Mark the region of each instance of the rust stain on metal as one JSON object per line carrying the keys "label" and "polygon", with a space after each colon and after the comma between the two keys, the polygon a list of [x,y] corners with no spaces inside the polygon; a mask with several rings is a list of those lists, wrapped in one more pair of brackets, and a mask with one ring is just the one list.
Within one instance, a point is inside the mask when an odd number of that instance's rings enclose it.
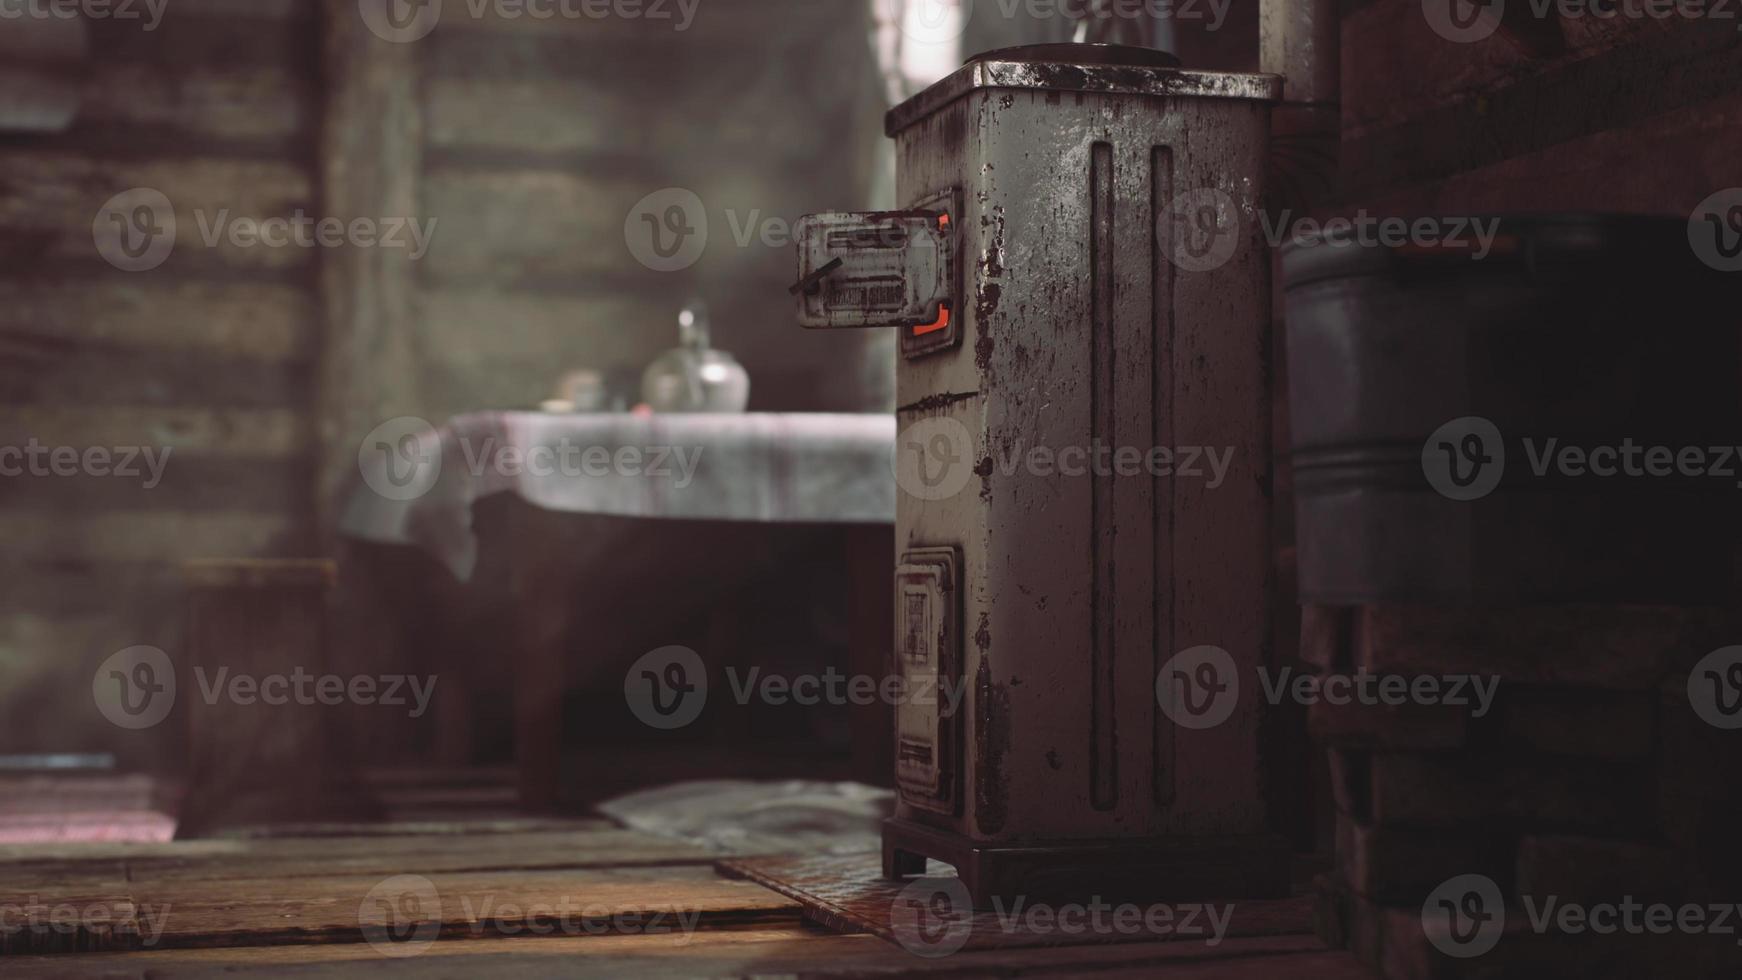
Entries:
{"label": "rust stain on metal", "polygon": [[995,205],[990,214],[982,215],[981,221],[982,227],[987,229],[988,244],[981,257],[979,264],[982,275],[988,278],[1002,278],[1005,271],[1003,263],[1003,252],[1005,244],[1005,220],[1003,206]]}
{"label": "rust stain on metal", "polygon": [[990,214],[982,216],[982,225],[987,231],[987,244],[979,260],[981,287],[977,290],[975,360],[977,368],[983,373],[989,371],[994,347],[989,321],[996,311],[1002,295],[1002,286],[993,280],[1001,279],[1004,273],[1005,219],[1002,206],[994,206]]}
{"label": "rust stain on metal", "polygon": [[993,282],[986,282],[978,291],[976,310],[976,317],[982,321],[995,314],[1002,294],[1002,288],[1000,284]]}
{"label": "rust stain on metal", "polygon": [[900,407],[897,411],[902,414],[935,412],[980,396],[978,391],[959,393],[948,392],[929,395],[910,404]]}
{"label": "rust stain on metal", "polygon": [[1006,687],[991,682],[989,655],[982,653],[976,679],[975,726],[976,767],[975,810],[979,831],[988,834],[997,834],[1004,827],[1008,814],[1008,785],[1003,772],[1005,757],[1010,741],[1010,700]]}
{"label": "rust stain on metal", "polygon": [[1087,84],[1090,74],[1081,66],[1058,64],[1056,65],[1035,65],[1029,76],[1035,86],[1076,90]]}
{"label": "rust stain on metal", "polygon": [[[1250,833],[1263,819],[1255,778],[1199,755],[1178,776],[1205,800],[1125,792],[1118,777],[1154,767],[1154,713],[1143,699],[1127,698],[1117,681],[1153,673],[1156,642],[1179,622],[1258,634],[1249,611],[1265,598],[1245,562],[1266,560],[1261,548],[1242,547],[1240,562],[1171,545],[1175,518],[1195,516],[1197,496],[1122,486],[1117,495],[1019,470],[1028,447],[1076,440],[1171,436],[1176,404],[1225,442],[1245,444],[1252,419],[1270,412],[1247,383],[1249,343],[1269,303],[1259,262],[1236,265],[1215,277],[1162,275],[1150,228],[1157,201],[1214,176],[1250,218],[1263,188],[1263,108],[1214,104],[1210,95],[1263,99],[1277,80],[1255,75],[1233,84],[1210,73],[1038,59],[974,64],[895,111],[903,205],[947,185],[960,193],[958,320],[963,348],[946,363],[902,362],[904,413],[945,410],[937,391],[976,389],[978,403],[949,410],[974,415],[970,464],[982,485],[942,510],[905,505],[897,529],[908,540],[933,535],[962,547],[962,629],[951,635],[967,663],[955,672],[974,692],[958,733],[958,809],[947,815],[903,797],[885,839],[891,876],[910,873],[915,856],[939,859],[975,847],[1056,871],[1076,872],[1080,857],[1049,846],[1062,823],[1066,838],[1140,838],[1178,812],[1208,836]],[[1124,541],[1092,584],[1066,574],[1053,524],[1073,540]],[[1232,476],[1239,500],[1222,535],[1255,540],[1270,510]],[[1057,669],[1056,649],[1082,650],[1086,639],[1100,647],[1098,672]],[[977,875],[982,891],[1021,884],[983,868]],[[1215,757],[1244,758],[1251,746],[1230,741]],[[1003,645],[996,674],[991,668],[993,631]],[[1099,222],[1100,270],[1090,248]],[[1043,799],[1052,786],[1069,786],[1070,793]],[[1101,619],[1078,623],[1092,606]]]}

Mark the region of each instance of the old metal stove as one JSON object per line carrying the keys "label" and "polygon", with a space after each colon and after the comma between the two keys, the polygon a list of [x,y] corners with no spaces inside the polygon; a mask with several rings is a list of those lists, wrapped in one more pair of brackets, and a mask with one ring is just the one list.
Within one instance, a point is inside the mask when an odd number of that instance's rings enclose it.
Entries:
{"label": "old metal stove", "polygon": [[[1269,257],[1257,218],[1266,165],[1269,107],[1280,92],[1276,76],[1188,71],[1162,51],[1098,45],[1051,45],[987,53],[888,114],[887,133],[898,141],[898,212],[811,215],[799,224],[799,318],[806,328],[900,328],[895,668],[919,695],[897,709],[898,814],[884,827],[884,869],[891,878],[923,871],[926,857],[953,864],[978,903],[1000,896],[1249,897],[1286,890],[1286,850],[1266,832],[1258,753],[1260,696],[1254,673],[1268,646],[1270,559]],[[1232,459],[1220,482],[1184,460],[1207,449]]]}

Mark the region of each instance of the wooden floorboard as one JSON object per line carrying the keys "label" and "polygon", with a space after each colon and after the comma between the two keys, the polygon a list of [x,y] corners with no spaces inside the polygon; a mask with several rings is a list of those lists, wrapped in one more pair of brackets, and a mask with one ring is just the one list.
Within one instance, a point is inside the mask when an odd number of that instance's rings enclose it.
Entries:
{"label": "wooden floorboard", "polygon": [[[443,899],[442,931],[478,929],[464,908],[446,908],[448,896],[461,897],[474,908],[511,901],[586,906],[597,890],[617,902],[628,889],[669,881],[668,868],[698,885],[687,900],[709,917],[760,922],[769,911],[796,908],[795,903],[759,888],[721,889],[703,850],[691,845],[603,824],[579,831],[374,837],[217,839],[164,843],[94,842],[0,848],[0,910],[11,909],[33,929],[0,929],[0,952],[54,952],[142,948],[154,945],[261,945],[283,942],[353,941],[359,938],[359,906],[380,884],[408,875],[428,882]],[[757,894],[755,901],[719,904],[725,895]],[[501,917],[513,929],[518,912]]]}
{"label": "wooden floorboard", "polygon": [[594,830],[573,832],[455,836],[371,837],[292,839],[278,838],[246,841],[232,854],[182,858],[168,852],[128,858],[128,867],[134,881],[206,881],[308,876],[426,874],[498,870],[527,870],[705,863],[710,855],[694,845],[611,826]]}
{"label": "wooden floorboard", "polygon": [[369,823],[319,823],[285,824],[233,828],[216,835],[228,839],[429,836],[443,837],[485,834],[513,834],[610,830],[616,824],[604,819],[539,818],[511,817],[498,819],[452,820],[442,821],[422,820]]}
{"label": "wooden floorboard", "polygon": [[875,934],[843,935],[803,921],[801,902],[752,881],[722,877],[702,849],[596,820],[534,819],[497,807],[495,780],[445,777],[433,784],[397,773],[383,778],[391,793],[413,803],[397,822],[240,828],[221,838],[173,842],[102,841],[0,846],[0,976],[168,980],[259,973],[311,978],[351,976],[366,970],[396,977],[699,977],[777,975],[824,977],[1156,977],[1201,980],[1371,980],[1345,953],[1329,951],[1282,916],[1272,934],[1189,942],[1128,942],[1111,945],[967,948],[945,956],[922,957]]}
{"label": "wooden floorboard", "polygon": [[797,925],[783,927],[672,935],[635,935],[459,940],[442,939],[414,956],[390,957],[362,944],[153,952],[0,960],[0,978],[53,976],[76,980],[179,980],[246,973],[317,978],[352,976],[363,972],[397,978],[471,977],[516,978],[672,978],[801,975],[816,977],[1050,977],[1187,978],[1197,980],[1374,980],[1346,954],[1327,952],[1308,937],[1269,937],[1228,941],[1218,946],[1155,944],[962,952],[934,959],[921,958],[870,935],[840,936]]}
{"label": "wooden floorboard", "polygon": [[224,882],[221,892],[205,881],[163,887],[140,900],[142,917],[161,910],[164,927],[154,943],[142,921],[143,944],[156,948],[278,945],[292,943],[356,943],[376,939],[393,946],[390,928],[406,938],[407,949],[438,940],[507,936],[572,935],[581,938],[618,932],[704,930],[796,921],[798,903],[751,884],[720,879],[704,866],[674,868],[630,868],[453,874],[380,879],[355,876]]}
{"label": "wooden floorboard", "polygon": [[0,865],[0,960],[9,954],[117,950],[138,948],[137,909],[122,861],[93,861],[74,867],[47,862]]}
{"label": "wooden floorboard", "polygon": [[[942,912],[953,925],[928,938],[915,933],[912,919],[901,925],[896,910],[917,900],[905,884],[882,879],[880,853],[857,855],[816,855],[748,858],[723,861],[720,869],[791,897],[803,905],[806,918],[835,931],[871,933],[891,941],[901,940],[904,929],[917,945],[935,938],[946,942],[959,924],[959,947],[968,950],[1041,946],[1070,946],[1162,941],[1215,946],[1228,937],[1307,935],[1313,931],[1312,899],[1306,894],[1282,899],[1156,904],[1150,908],[1166,916],[1150,922],[1143,914],[1151,909],[1131,907],[1139,920],[1120,926],[1110,905],[1098,917],[1099,925],[1062,926],[1063,914],[1017,899],[1001,908],[947,908]],[[954,873],[945,865],[933,865],[937,881],[953,879]],[[1073,912],[1079,923],[1088,923],[1086,907]]]}
{"label": "wooden floorboard", "polygon": [[55,861],[73,870],[88,862],[122,861],[134,881],[252,879],[275,876],[424,874],[468,871],[706,863],[711,855],[695,845],[604,824],[576,831],[495,834],[233,839],[208,839],[162,843],[116,842],[66,843],[0,846],[0,868],[24,862],[40,865]]}

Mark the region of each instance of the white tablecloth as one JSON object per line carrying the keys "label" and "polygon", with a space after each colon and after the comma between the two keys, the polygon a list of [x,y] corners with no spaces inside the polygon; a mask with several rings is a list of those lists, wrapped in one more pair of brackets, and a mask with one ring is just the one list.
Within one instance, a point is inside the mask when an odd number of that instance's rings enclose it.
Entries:
{"label": "white tablecloth", "polygon": [[510,492],[539,507],[556,511],[628,517],[807,523],[893,523],[896,487],[890,464],[896,429],[891,415],[777,414],[639,416],[624,414],[570,415],[489,411],[456,417],[440,429],[401,425],[359,454],[362,480],[349,497],[340,519],[341,534],[366,541],[419,545],[443,562],[462,582],[472,577],[478,546],[472,531],[472,503],[491,494]]}

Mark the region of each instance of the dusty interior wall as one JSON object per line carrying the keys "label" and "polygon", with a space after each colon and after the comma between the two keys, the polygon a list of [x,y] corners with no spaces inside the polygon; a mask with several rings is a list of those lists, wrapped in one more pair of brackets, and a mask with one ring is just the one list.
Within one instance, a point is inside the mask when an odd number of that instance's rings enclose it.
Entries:
{"label": "dusty interior wall", "polygon": [[[94,710],[92,674],[109,653],[140,643],[174,649],[182,611],[174,562],[187,557],[297,554],[308,546],[311,481],[306,399],[318,319],[313,256],[301,249],[208,247],[201,232],[223,214],[269,217],[314,209],[312,148],[317,96],[311,74],[316,40],[311,5],[204,0],[175,6],[152,31],[136,20],[89,21],[89,52],[78,116],[67,132],[0,135],[0,445],[109,449],[118,470],[124,455],[148,450],[164,462],[159,482],[136,457],[138,475],[7,475],[0,479],[0,752],[102,750],[150,756],[157,741],[124,738]],[[94,221],[114,195],[139,187],[156,188],[172,202],[177,223],[174,249],[160,267],[131,272],[104,261],[95,245]]]}
{"label": "dusty interior wall", "polygon": [[[687,30],[672,23],[445,19],[419,50],[425,135],[422,208],[441,223],[428,256],[420,265],[423,383],[431,418],[470,409],[536,406],[570,368],[594,368],[632,379],[660,352],[677,344],[677,312],[693,296],[712,308],[715,345],[734,353],[751,372],[753,410],[857,410],[868,408],[857,377],[862,337],[805,334],[793,327],[787,290],[793,275],[789,226],[807,211],[859,206],[867,193],[880,104],[861,5],[740,1],[700,6]],[[625,242],[639,202],[668,187],[694,191],[705,217],[706,246],[692,264],[666,272],[646,267]]]}
{"label": "dusty interior wall", "polygon": [[[184,607],[175,563],[189,557],[310,556],[323,546],[315,515],[315,380],[324,312],[319,249],[238,247],[225,235],[207,243],[215,221],[322,214],[322,5],[315,0],[181,0],[150,31],[124,20],[92,21],[79,117],[67,133],[0,136],[0,446],[114,447],[169,452],[161,483],[95,476],[0,477],[0,752],[118,751],[126,762],[174,762],[180,737],[173,722],[147,733],[120,732],[93,709],[91,677],[109,654],[140,643],[178,652]],[[713,307],[715,345],[734,352],[753,375],[753,410],[860,410],[881,408],[863,337],[806,334],[793,327],[787,293],[793,262],[783,229],[807,211],[864,206],[883,111],[860,5],[725,0],[701,5],[685,31],[668,22],[474,18],[458,3],[413,55],[423,140],[417,216],[436,223],[429,251],[416,265],[414,360],[420,413],[437,422],[458,411],[536,407],[566,370],[592,366],[629,379],[676,339],[675,314],[693,296]],[[710,239],[698,262],[676,272],[654,271],[636,260],[624,232],[634,206],[648,194],[671,186],[692,189],[704,204]],[[125,271],[101,258],[92,224],[115,194],[135,188],[161,190],[177,218],[173,253],[149,271]]]}
{"label": "dusty interior wall", "polygon": [[1384,213],[1470,214],[1497,211],[1603,210],[1688,215],[1709,194],[1742,181],[1738,158],[1742,98],[1734,85],[1742,60],[1733,19],[1587,16],[1553,19],[1511,15],[1492,35],[1467,43],[1449,42],[1435,32],[1418,5],[1364,1],[1347,4],[1342,37],[1343,175],[1345,200]]}

